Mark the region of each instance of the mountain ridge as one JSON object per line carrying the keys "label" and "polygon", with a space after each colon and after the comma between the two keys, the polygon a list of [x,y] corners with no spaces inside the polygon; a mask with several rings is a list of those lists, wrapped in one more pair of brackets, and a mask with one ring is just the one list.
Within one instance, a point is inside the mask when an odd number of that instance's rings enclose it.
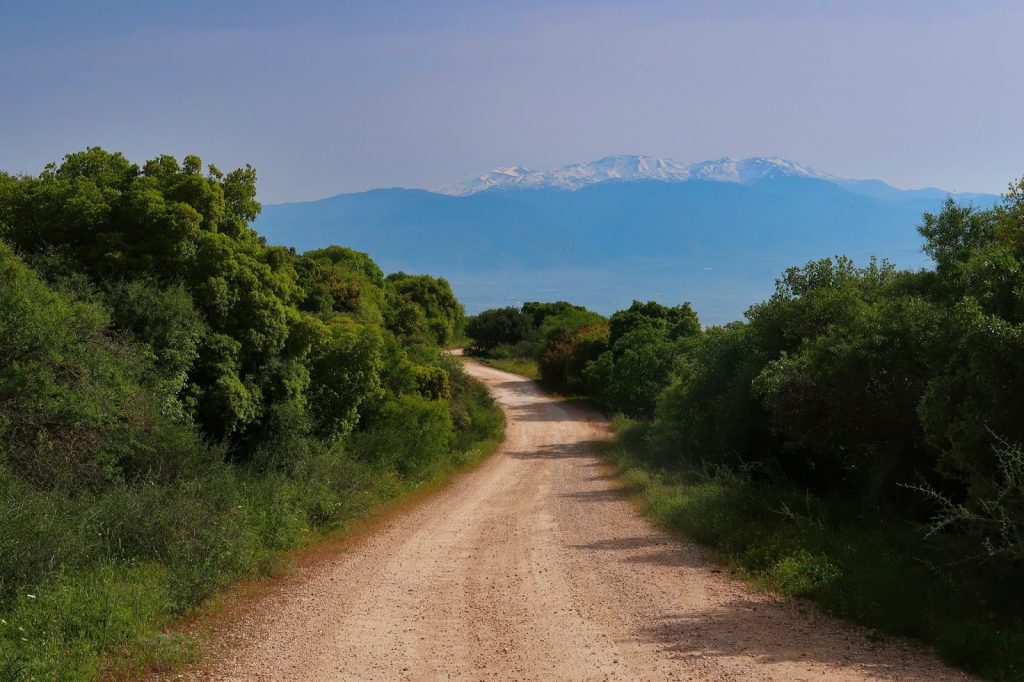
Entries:
{"label": "mountain ridge", "polygon": [[640,182],[673,183],[701,181],[751,185],[764,181],[789,177],[821,180],[838,186],[851,193],[867,195],[877,199],[905,199],[910,196],[936,198],[951,196],[959,200],[988,202],[998,195],[975,192],[959,192],[935,187],[899,188],[877,178],[853,179],[820,171],[806,164],[778,157],[724,157],[687,164],[664,158],[641,155],[610,155],[594,161],[569,164],[553,170],[537,170],[518,165],[494,168],[486,173],[438,188],[407,187],[403,186],[378,187],[354,192],[345,192],[315,199],[271,203],[266,206],[294,205],[326,201],[345,196],[362,196],[385,192],[417,192],[450,197],[464,197],[485,192],[540,190],[576,191],[595,184]]}
{"label": "mountain ridge", "polygon": [[[871,256],[889,259],[898,266],[914,268],[928,264],[916,228],[923,212],[938,212],[947,196],[986,208],[999,200],[995,195],[952,194],[936,189],[902,190],[874,180],[845,180],[814,171],[778,172],[779,164],[718,164],[683,181],[642,178],[587,183],[575,188],[521,185],[456,195],[420,189],[390,188],[335,196],[308,202],[266,205],[255,225],[270,242],[305,250],[336,243],[371,253],[384,270],[430,273],[448,278],[469,312],[531,300],[572,300],[604,313],[627,307],[633,297],[677,303],[690,299],[706,323],[723,323],[741,317],[748,304],[770,295],[775,278],[787,267],[843,253],[860,262]],[[651,162],[631,167],[649,174],[678,174],[679,168]],[[608,156],[605,171],[624,174],[632,160]]]}
{"label": "mountain ridge", "polygon": [[646,181],[679,182],[703,180],[746,184],[769,177],[782,177],[786,176],[815,178],[835,181],[841,179],[829,174],[820,172],[807,165],[776,157],[750,157],[741,159],[726,157],[687,164],[670,159],[641,155],[614,155],[603,157],[594,161],[569,164],[553,170],[536,170],[521,166],[500,167],[483,174],[437,189],[437,193],[455,196],[462,196],[499,189],[563,189],[573,191],[589,185],[610,182]]}

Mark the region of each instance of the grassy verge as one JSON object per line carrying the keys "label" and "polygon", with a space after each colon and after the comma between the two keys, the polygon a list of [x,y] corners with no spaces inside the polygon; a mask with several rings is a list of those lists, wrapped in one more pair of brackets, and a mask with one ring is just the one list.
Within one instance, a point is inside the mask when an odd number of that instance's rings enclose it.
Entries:
{"label": "grassy verge", "polygon": [[534,380],[538,380],[540,376],[537,361],[529,358],[518,358],[510,359],[477,357],[473,359],[482,363],[500,370],[520,375]]}
{"label": "grassy verge", "polygon": [[1002,581],[940,561],[951,549],[923,541],[921,529],[907,524],[882,524],[837,517],[834,509],[796,489],[727,470],[697,472],[662,468],[654,464],[645,444],[644,425],[618,419],[614,424],[618,438],[609,446],[608,456],[646,515],[661,527],[718,549],[722,560],[758,586],[788,596],[809,598],[831,613],[875,629],[879,635],[907,636],[934,648],[944,660],[993,680],[1024,680],[1024,619],[1000,593],[1012,594],[1013,580]]}
{"label": "grassy verge", "polygon": [[[349,445],[296,451],[288,469],[261,470],[222,462],[204,462],[191,477],[172,484],[126,485],[100,493],[66,497],[35,490],[0,472],[0,575],[16,575],[13,569],[39,559],[40,579],[21,581],[0,604],[0,680],[84,680],[133,677],[144,671],[172,670],[197,656],[197,642],[190,636],[165,633],[165,627],[241,579],[280,572],[287,551],[309,545],[376,513],[386,504],[431,487],[481,460],[501,442],[504,417],[483,386],[462,375],[452,384],[454,435],[444,448],[422,453],[415,471],[378,455],[368,460],[357,451],[358,439]],[[366,442],[368,448],[417,438],[417,433],[403,433]]]}

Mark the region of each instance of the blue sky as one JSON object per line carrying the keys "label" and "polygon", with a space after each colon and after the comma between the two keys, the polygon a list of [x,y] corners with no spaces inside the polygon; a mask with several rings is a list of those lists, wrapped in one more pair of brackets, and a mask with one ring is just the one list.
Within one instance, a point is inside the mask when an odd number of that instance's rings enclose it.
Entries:
{"label": "blue sky", "polygon": [[503,164],[547,168],[619,153],[642,153],[689,162],[722,156],[779,155],[846,177],[878,177],[902,187],[935,186],[958,191],[1002,191],[1010,180],[1024,174],[1024,89],[1019,86],[1024,54],[1024,2],[610,2],[563,0],[512,2],[173,2],[0,2],[0,169],[33,173],[70,151],[98,144],[141,160],[160,153],[197,154],[225,169],[251,162],[259,171],[261,199],[268,202],[299,200],[382,186],[438,187]]}

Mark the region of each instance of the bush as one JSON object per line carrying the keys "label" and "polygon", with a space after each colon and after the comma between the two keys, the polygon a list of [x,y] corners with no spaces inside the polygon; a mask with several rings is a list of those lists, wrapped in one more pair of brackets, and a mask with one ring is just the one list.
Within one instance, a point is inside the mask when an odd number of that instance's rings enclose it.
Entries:
{"label": "bush", "polygon": [[500,346],[513,346],[536,336],[536,331],[529,316],[514,307],[508,307],[497,309],[487,310],[468,320],[465,331],[472,342],[473,349],[479,352],[487,353]]}
{"label": "bush", "polygon": [[592,312],[574,308],[563,313],[550,315],[545,318],[540,330],[542,341],[538,364],[542,381],[553,389],[573,393],[583,393],[587,387],[584,373],[589,363],[597,359],[608,347],[608,322],[601,316]]}
{"label": "bush", "polygon": [[138,673],[145,664],[172,664],[188,654],[188,647],[159,634],[161,626],[239,578],[273,569],[279,551],[309,542],[317,533],[345,525],[401,493],[464,464],[501,434],[501,411],[438,349],[461,325],[462,310],[446,281],[426,276],[384,275],[366,254],[334,246],[301,256],[289,249],[269,246],[247,225],[259,214],[253,169],[202,172],[200,159],[163,156],[138,166],[99,148],[69,155],[36,177],[0,175],[0,240],[0,267],[0,543],[0,676],[4,679],[89,679]]}
{"label": "bush", "polygon": [[353,447],[358,456],[364,460],[393,467],[403,476],[413,479],[429,477],[432,467],[438,466],[438,453],[450,453],[454,435],[451,415],[445,402],[438,400],[431,400],[418,396],[403,396],[385,406],[375,426],[357,436]]}
{"label": "bush", "polygon": [[532,359],[536,357],[540,351],[541,346],[537,341],[529,340],[525,340],[514,344],[502,344],[495,347],[488,353],[489,357],[497,359],[511,360],[520,359]]}

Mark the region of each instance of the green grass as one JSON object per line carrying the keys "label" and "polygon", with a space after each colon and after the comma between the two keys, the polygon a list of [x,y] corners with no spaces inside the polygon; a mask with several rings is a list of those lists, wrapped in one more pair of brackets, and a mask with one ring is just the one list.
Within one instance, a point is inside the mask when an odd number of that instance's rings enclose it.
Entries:
{"label": "green grass", "polygon": [[643,425],[620,419],[614,423],[618,437],[608,450],[608,457],[618,468],[620,477],[648,517],[663,528],[718,549],[722,561],[761,588],[789,596],[811,599],[831,613],[875,629],[879,634],[909,637],[935,649],[944,660],[992,680],[1024,680],[1024,619],[1012,600],[1017,585],[1010,575],[1003,579],[939,562],[951,550],[938,540],[925,541],[922,529],[908,524],[883,524],[834,518],[834,508],[793,488],[725,470],[698,472],[659,468],[647,451]]}
{"label": "green grass", "polygon": [[283,552],[314,543],[329,532],[347,528],[407,494],[433,486],[491,453],[502,440],[504,417],[480,383],[463,381],[454,386],[464,410],[454,447],[437,455],[414,475],[403,476],[382,463],[366,462],[341,449],[311,450],[289,471],[260,471],[225,463],[208,463],[195,477],[172,485],[125,485],[100,493],[69,497],[36,490],[0,470],[0,576],[14,576],[6,585],[0,577],[0,680],[86,680],[133,677],[144,671],[171,671],[197,656],[198,644],[188,637],[164,635],[166,626],[240,579],[273,573],[281,569]]}
{"label": "green grass", "polygon": [[523,376],[535,380],[540,378],[537,360],[529,358],[501,359],[500,358],[473,358],[491,367]]}

